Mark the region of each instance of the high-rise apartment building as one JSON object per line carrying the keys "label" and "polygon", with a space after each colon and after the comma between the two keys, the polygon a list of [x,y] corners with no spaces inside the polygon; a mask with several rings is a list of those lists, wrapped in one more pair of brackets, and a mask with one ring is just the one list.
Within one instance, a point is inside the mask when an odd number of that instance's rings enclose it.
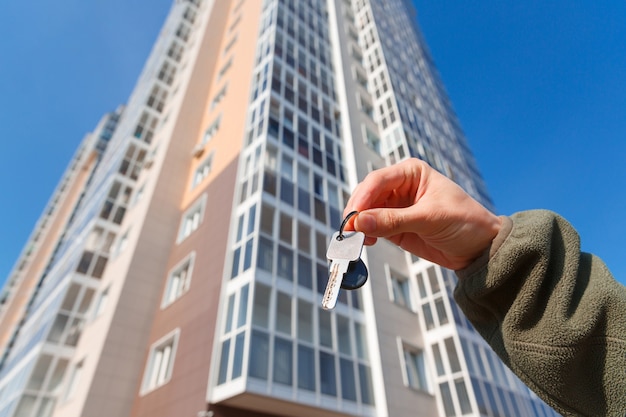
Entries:
{"label": "high-rise apartment building", "polygon": [[147,416],[153,417],[248,416],[551,416],[556,415],[506,369],[460,313],[450,295],[456,279],[453,273],[382,242],[363,251],[371,277],[361,290],[342,293],[333,312],[319,306],[328,277],[326,248],[352,188],[371,170],[410,157],[423,158],[488,207],[493,206],[416,24],[410,2],[395,0],[176,0],[127,105],[108,115],[82,143],[8,279],[0,301],[0,417]]}

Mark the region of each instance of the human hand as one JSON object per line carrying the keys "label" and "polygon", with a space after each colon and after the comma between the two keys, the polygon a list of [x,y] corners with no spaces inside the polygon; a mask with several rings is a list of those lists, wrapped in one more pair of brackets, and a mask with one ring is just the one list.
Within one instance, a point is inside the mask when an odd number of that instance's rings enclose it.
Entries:
{"label": "human hand", "polygon": [[344,210],[344,215],[356,210],[360,213],[347,225],[347,229],[353,228],[366,234],[366,245],[373,245],[378,237],[383,237],[404,249],[422,258],[429,260],[449,269],[458,270],[465,268],[487,248],[500,230],[502,220],[464,192],[458,185],[419,159],[409,159],[395,165],[371,172],[355,189]]}

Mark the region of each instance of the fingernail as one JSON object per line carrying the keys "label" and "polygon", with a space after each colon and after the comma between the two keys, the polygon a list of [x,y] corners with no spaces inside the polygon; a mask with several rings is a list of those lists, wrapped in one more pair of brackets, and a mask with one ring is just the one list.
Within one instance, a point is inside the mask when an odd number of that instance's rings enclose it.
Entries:
{"label": "fingernail", "polygon": [[375,216],[366,212],[364,213],[359,213],[356,219],[355,225],[356,229],[365,233],[370,233],[375,231],[377,224]]}

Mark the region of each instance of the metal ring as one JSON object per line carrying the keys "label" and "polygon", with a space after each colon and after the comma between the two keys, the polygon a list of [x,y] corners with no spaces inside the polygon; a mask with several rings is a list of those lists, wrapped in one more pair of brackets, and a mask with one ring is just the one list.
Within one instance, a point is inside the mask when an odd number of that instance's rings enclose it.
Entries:
{"label": "metal ring", "polygon": [[359,213],[357,212],[359,211],[352,211],[345,217],[340,227],[338,237],[337,235],[337,240],[343,240],[344,236],[343,234],[343,230],[347,223],[350,218]]}

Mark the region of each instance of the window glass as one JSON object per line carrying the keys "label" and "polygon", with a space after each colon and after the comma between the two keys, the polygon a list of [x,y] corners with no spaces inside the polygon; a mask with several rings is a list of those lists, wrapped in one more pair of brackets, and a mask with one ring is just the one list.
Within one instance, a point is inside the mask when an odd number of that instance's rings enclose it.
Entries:
{"label": "window glass", "polygon": [[340,361],[341,389],[342,394],[342,398],[348,400],[352,401],[356,401],[357,397],[356,392],[356,385],[354,365],[352,361],[347,359],[341,358]]}
{"label": "window glass", "polygon": [[175,350],[178,334],[177,332],[165,337],[165,340],[158,342],[152,348],[149,357],[148,367],[145,374],[143,386],[143,391],[147,392],[165,384],[170,380],[174,362]]}
{"label": "window glass", "polygon": [[440,289],[438,278],[434,267],[430,266],[427,270],[427,272],[430,284],[431,290],[433,295],[439,293]]}
{"label": "window glass", "polygon": [[315,367],[315,363],[314,350],[308,346],[298,345],[298,388],[314,392],[316,390]]}
{"label": "window glass", "polygon": [[269,305],[270,299],[271,289],[265,285],[258,283],[255,286],[254,301],[253,314],[252,318],[253,324],[265,328],[269,328]]}
{"label": "window glass", "polygon": [[232,379],[240,377],[242,372],[243,357],[243,353],[245,341],[245,332],[240,332],[235,339],[235,344],[233,356],[232,373]]}
{"label": "window glass", "polygon": [[292,314],[291,310],[292,300],[291,296],[280,292],[277,293],[276,314],[276,331],[291,335],[291,320]]}
{"label": "window glass", "polygon": [[442,325],[447,324],[449,321],[444,302],[442,297],[438,297],[434,302],[435,304],[435,308],[439,320],[439,324]]}
{"label": "window glass", "polygon": [[452,373],[453,372],[460,372],[461,368],[454,341],[454,338],[447,338],[444,342],[446,349]]}
{"label": "window glass", "polygon": [[293,280],[293,266],[294,268],[293,259],[293,250],[290,249],[280,244],[278,248],[277,267],[277,274],[281,277],[291,281]]}
{"label": "window glass", "polygon": [[76,392],[77,387],[78,389],[79,382],[81,378],[83,369],[83,361],[81,361],[75,365],[73,369],[68,383],[66,392],[64,397],[66,401],[72,398]]}
{"label": "window glass", "polygon": [[298,285],[307,288],[312,289],[312,261],[307,257],[299,254],[298,259],[298,271],[297,269]]}
{"label": "window glass", "polygon": [[331,318],[331,314],[329,311],[319,308],[319,325],[320,343],[322,346],[331,347],[332,349],[333,343],[332,339]]}
{"label": "window glass", "polygon": [[427,301],[423,306],[423,311],[425,323],[428,330],[433,329],[435,326],[431,308],[429,303]]}
{"label": "window glass", "polygon": [[344,354],[348,355],[352,355],[351,347],[350,326],[350,322],[348,318],[341,315],[336,315],[337,323],[337,329],[338,343],[339,351]]}
{"label": "window glass", "polygon": [[237,325],[238,328],[246,324],[247,320],[248,301],[249,287],[248,283],[241,288],[239,300],[239,307]]}
{"label": "window glass", "polygon": [[265,333],[253,329],[251,339],[251,346],[254,346],[254,349],[250,349],[249,360],[249,367],[248,372],[249,376],[262,379],[267,380],[268,376],[269,341],[269,336]]}
{"label": "window glass", "polygon": [[28,379],[27,389],[36,391],[41,389],[49,367],[52,361],[52,356],[45,354],[40,356],[34,368],[33,369],[29,381]]}
{"label": "window glass", "polygon": [[218,379],[218,384],[221,384],[227,381],[227,377],[228,365],[230,350],[230,339],[226,339],[222,344],[221,356],[220,361]]}
{"label": "window glass", "polygon": [[273,245],[272,241],[264,237],[260,237],[259,241],[258,250],[257,266],[261,269],[265,270],[271,273],[273,268]]}
{"label": "window glass", "polygon": [[304,223],[298,222],[298,249],[305,253],[310,253],[311,246],[310,242],[311,236],[311,231],[308,225]]}
{"label": "window glass", "polygon": [[455,416],[454,404],[453,401],[450,389],[448,382],[444,382],[439,385],[445,412],[446,417],[451,417]]}
{"label": "window glass", "polygon": [[403,276],[396,271],[390,270],[390,278],[393,290],[394,302],[398,305],[412,309],[412,300],[410,288],[410,283],[407,277]]}
{"label": "window glass", "polygon": [[405,348],[404,353],[405,369],[407,377],[407,381],[409,386],[415,389],[427,391],[428,389],[428,384],[426,374],[424,358],[422,351],[414,350]]}
{"label": "window glass", "polygon": [[310,342],[313,342],[313,325],[312,321],[313,305],[306,301],[298,299],[298,320],[297,335],[299,340]]}
{"label": "window glass", "polygon": [[228,299],[227,312],[225,328],[225,333],[229,333],[232,329],[233,318],[234,310],[234,303],[235,295],[231,294]]}
{"label": "window glass", "polygon": [[188,256],[179,266],[175,267],[169,275],[162,301],[162,307],[164,308],[179,298],[189,289],[191,277],[191,273],[193,261],[193,256]]}
{"label": "window glass", "polygon": [[359,364],[359,380],[361,391],[361,399],[364,404],[375,405],[374,399],[372,383],[371,372],[369,367],[363,364]]}
{"label": "window glass", "polygon": [[367,360],[368,354],[367,348],[367,344],[364,326],[360,323],[354,321],[355,340],[357,355],[358,358]]}
{"label": "window glass", "polygon": [[336,387],[336,377],[335,358],[332,354],[320,351],[319,354],[320,374],[321,392],[327,395],[336,396],[337,392]]}
{"label": "window glass", "polygon": [[291,341],[277,337],[274,340],[274,350],[273,373],[273,378],[274,382],[292,386],[292,345]]}
{"label": "window glass", "polygon": [[282,241],[290,245],[292,241],[292,218],[288,215],[284,213],[280,213],[280,232],[279,236]]}

